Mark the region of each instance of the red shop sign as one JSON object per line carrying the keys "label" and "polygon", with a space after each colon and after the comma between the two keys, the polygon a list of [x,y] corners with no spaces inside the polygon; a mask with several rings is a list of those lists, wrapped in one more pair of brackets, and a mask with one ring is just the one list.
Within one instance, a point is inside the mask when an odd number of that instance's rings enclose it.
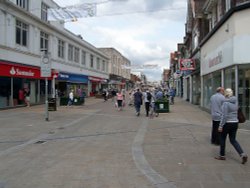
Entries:
{"label": "red shop sign", "polygon": [[90,81],[91,80],[93,82],[101,82],[102,80],[102,78],[91,76],[88,77]]}
{"label": "red shop sign", "polygon": [[25,66],[23,65],[9,64],[11,63],[0,62],[0,76],[14,77],[25,78],[42,79],[44,78],[40,77],[40,69],[38,68]]}
{"label": "red shop sign", "polygon": [[181,59],[180,62],[180,70],[182,71],[191,70],[195,70],[195,63],[194,59]]}

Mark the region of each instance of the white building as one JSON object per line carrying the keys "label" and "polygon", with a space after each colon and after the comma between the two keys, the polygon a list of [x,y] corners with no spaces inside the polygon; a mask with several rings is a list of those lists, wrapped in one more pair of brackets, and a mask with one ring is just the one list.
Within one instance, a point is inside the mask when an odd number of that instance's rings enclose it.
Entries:
{"label": "white building", "polygon": [[96,91],[101,88],[101,85],[106,83],[106,81],[109,77],[108,70],[109,58],[103,53],[95,47],[84,40],[80,37],[72,33],[64,28],[64,24],[59,22],[49,22],[47,19],[47,10],[51,7],[55,8],[59,7],[56,3],[51,0],[0,0],[0,78],[0,108],[9,107],[22,104],[21,98],[19,90],[27,87],[30,91],[31,103],[44,103],[45,82],[44,79],[40,74],[41,57],[44,52],[49,54],[50,58],[52,73],[49,79],[49,88],[50,94],[55,94],[55,87],[67,96],[69,90],[74,89],[76,96],[79,89],[84,90],[88,96],[92,91]]}
{"label": "white building", "polygon": [[202,95],[201,106],[209,110],[209,100],[212,94],[215,93],[217,87],[222,86],[226,88],[232,88],[236,97],[238,98],[239,104],[248,120],[250,116],[250,57],[249,49],[250,37],[250,26],[246,23],[250,17],[250,13],[249,9],[250,5],[250,1],[237,1],[234,7],[225,6],[229,8],[228,9],[224,17],[218,21],[217,15],[221,14],[215,14],[219,4],[213,3],[207,5],[206,9],[211,12],[210,18],[211,16],[210,25],[213,26],[215,21],[211,18],[217,18],[217,25],[212,28],[211,32],[205,39],[201,45],[201,73]]}
{"label": "white building", "polygon": [[128,89],[131,87],[130,82],[131,76],[130,78],[131,68],[131,64],[130,60],[129,60],[117,50],[114,48],[99,48],[102,52],[108,56],[110,61],[109,66],[109,83],[111,87],[119,89]]}

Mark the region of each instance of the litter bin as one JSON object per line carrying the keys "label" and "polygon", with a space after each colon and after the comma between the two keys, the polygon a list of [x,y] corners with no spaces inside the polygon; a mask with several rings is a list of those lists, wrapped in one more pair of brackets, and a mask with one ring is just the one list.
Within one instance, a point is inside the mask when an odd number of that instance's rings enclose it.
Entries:
{"label": "litter bin", "polygon": [[48,98],[48,111],[56,111],[57,109],[57,107],[56,98]]}
{"label": "litter bin", "polygon": [[156,112],[157,113],[168,113],[169,111],[169,100],[168,99],[164,99],[162,100],[158,100],[155,102]]}

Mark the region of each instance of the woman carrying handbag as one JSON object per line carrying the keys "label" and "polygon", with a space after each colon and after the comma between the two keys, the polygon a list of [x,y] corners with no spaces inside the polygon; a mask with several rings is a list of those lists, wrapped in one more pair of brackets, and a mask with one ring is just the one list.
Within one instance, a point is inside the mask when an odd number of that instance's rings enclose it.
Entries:
{"label": "woman carrying handbag", "polygon": [[236,139],[236,136],[238,128],[238,104],[237,99],[234,95],[233,97],[233,93],[232,89],[229,88],[225,90],[224,94],[226,99],[224,103],[222,105],[222,114],[220,124],[218,130],[220,134],[220,155],[216,157],[215,158],[215,159],[220,160],[225,160],[225,154],[226,140],[228,134],[229,136],[230,142],[233,146],[241,158],[241,163],[244,164],[247,162],[248,158],[247,156]]}

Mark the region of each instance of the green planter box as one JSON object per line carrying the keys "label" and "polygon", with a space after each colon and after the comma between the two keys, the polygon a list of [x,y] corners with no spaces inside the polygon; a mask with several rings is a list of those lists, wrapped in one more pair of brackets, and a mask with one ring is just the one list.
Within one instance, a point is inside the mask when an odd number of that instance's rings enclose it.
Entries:
{"label": "green planter box", "polygon": [[169,111],[169,100],[168,99],[164,99],[162,100],[158,100],[155,102],[156,112],[157,113],[168,113]]}

